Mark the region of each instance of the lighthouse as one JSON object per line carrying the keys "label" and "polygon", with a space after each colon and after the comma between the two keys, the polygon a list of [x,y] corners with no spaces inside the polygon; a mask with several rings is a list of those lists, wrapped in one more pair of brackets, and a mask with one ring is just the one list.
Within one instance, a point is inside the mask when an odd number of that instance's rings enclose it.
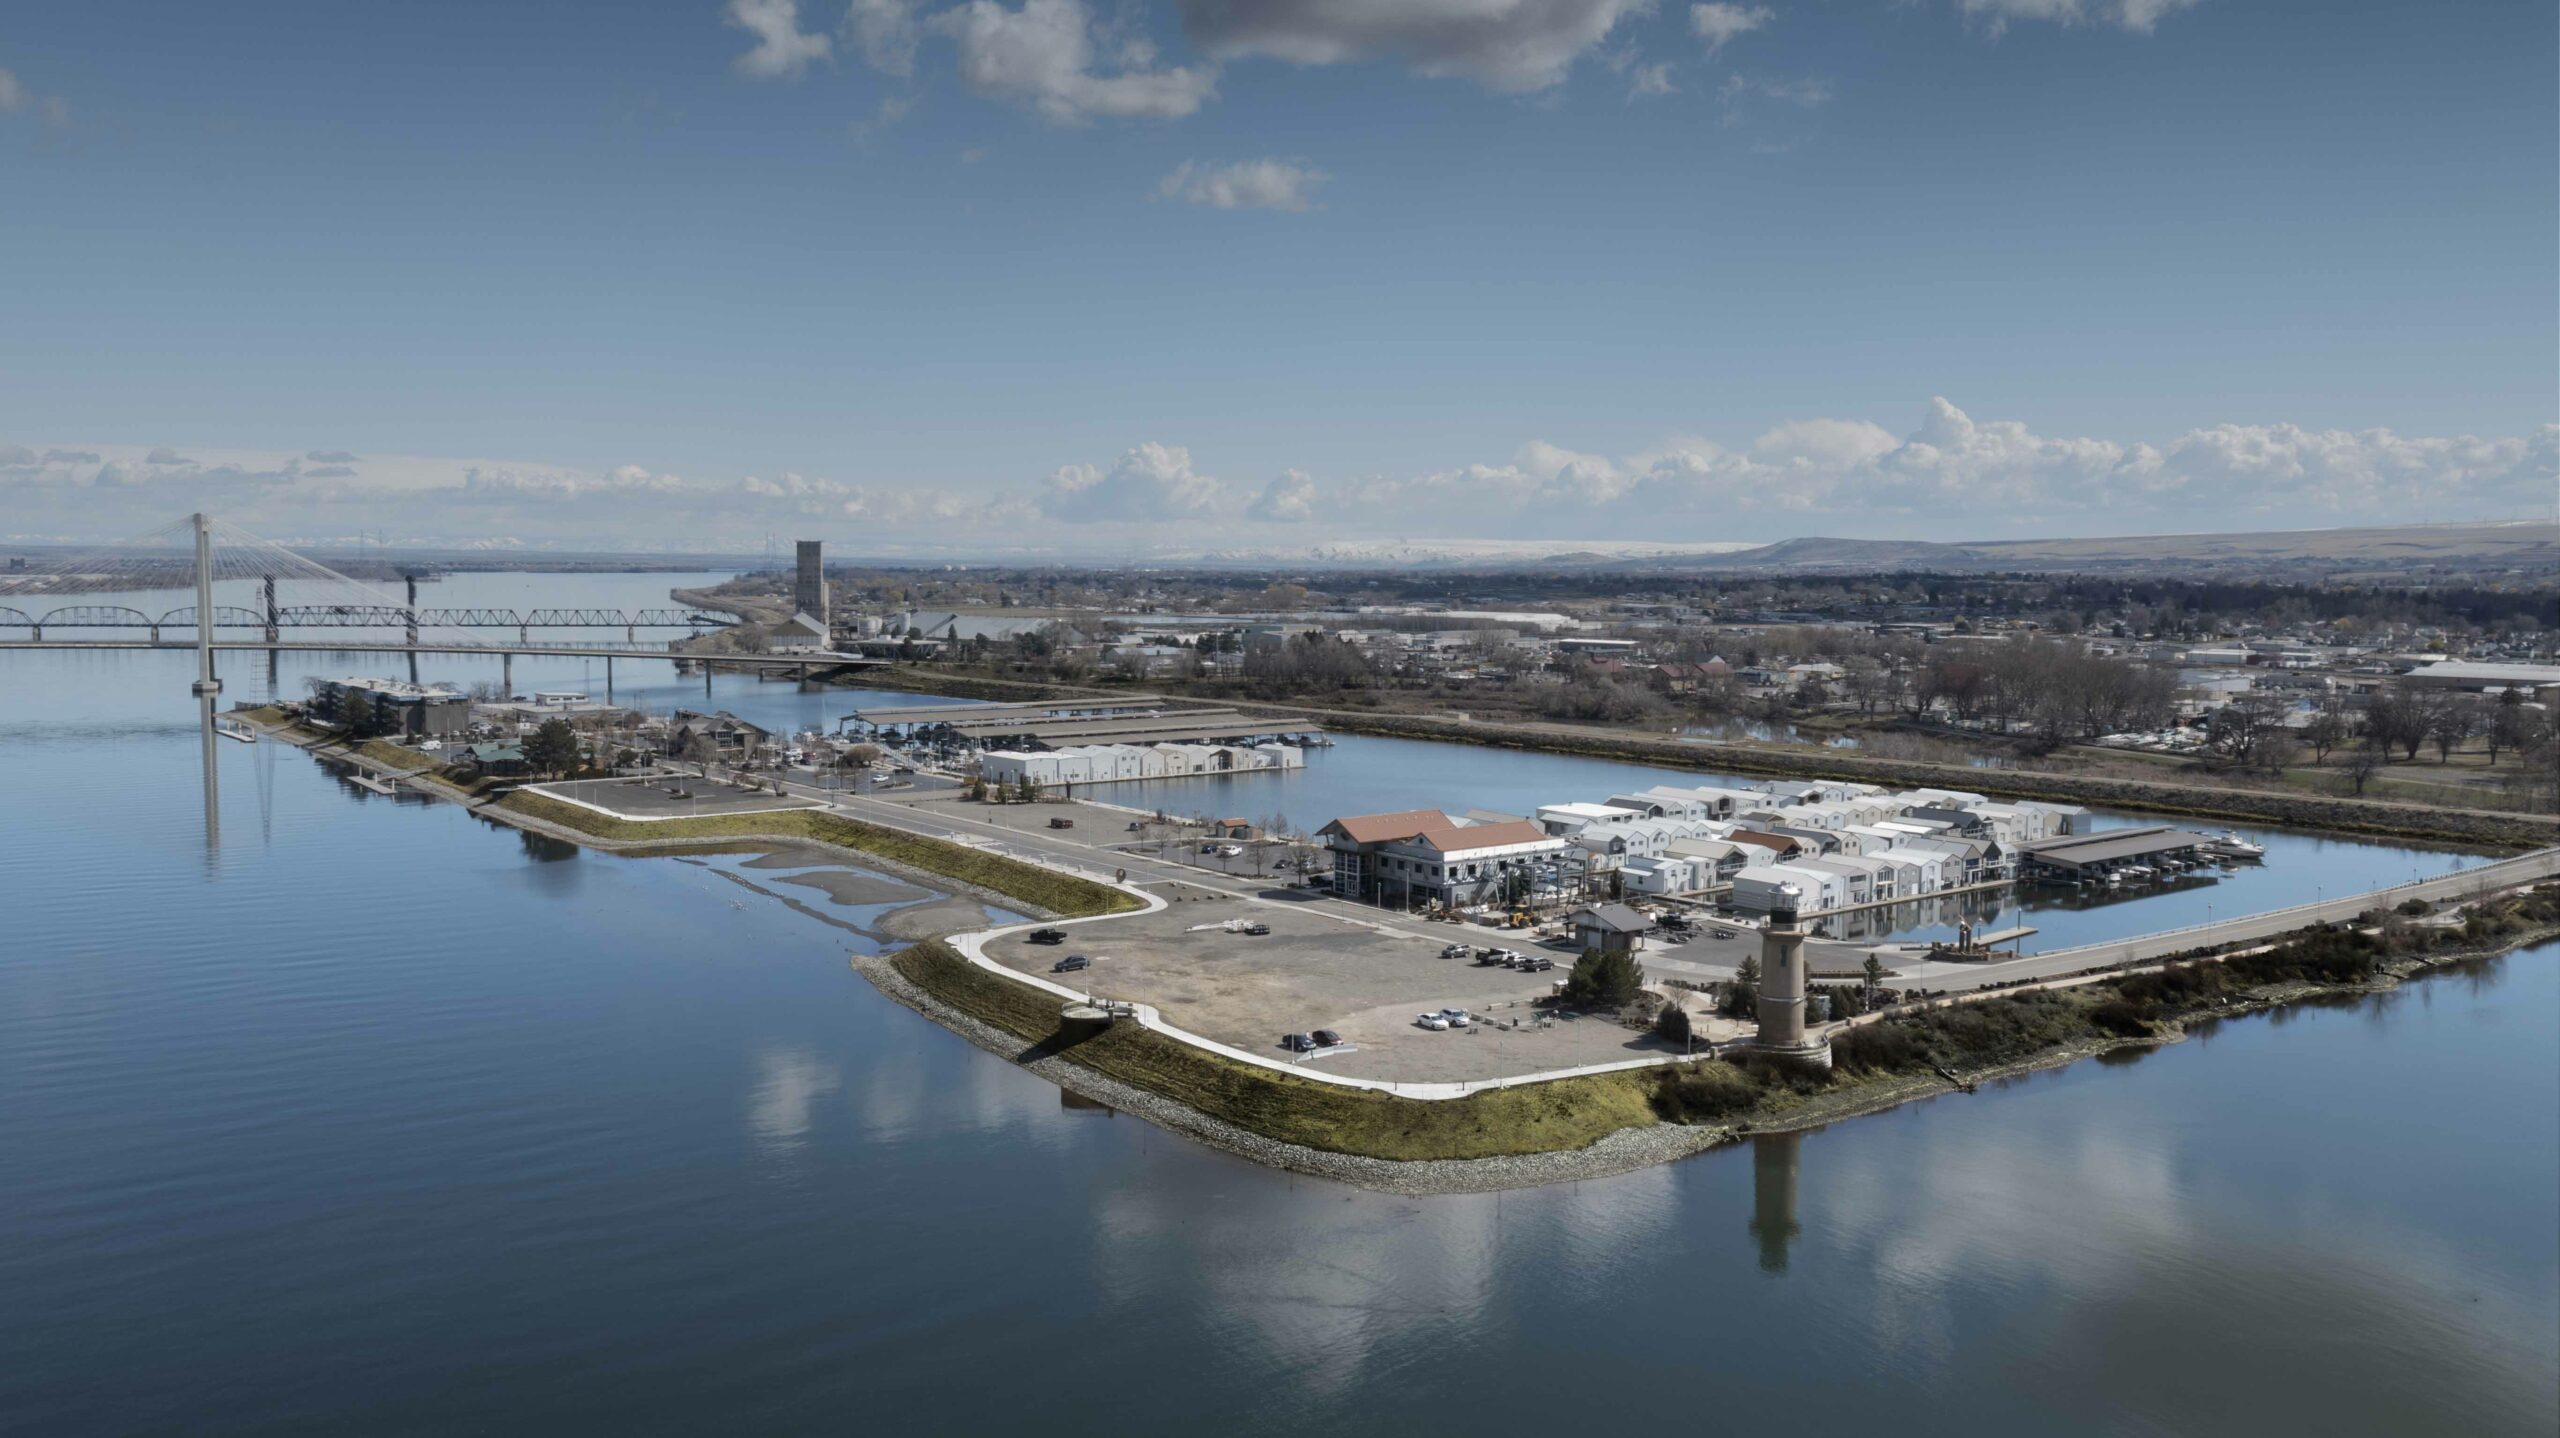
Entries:
{"label": "lighthouse", "polygon": [[1805,932],[1800,924],[1801,889],[1792,884],[1780,885],[1763,933],[1760,984],[1757,1002],[1758,1033],[1752,1046],[1764,1051],[1802,1059],[1828,1068],[1832,1062],[1828,1039],[1807,1040],[1806,1029],[1807,964],[1804,953]]}

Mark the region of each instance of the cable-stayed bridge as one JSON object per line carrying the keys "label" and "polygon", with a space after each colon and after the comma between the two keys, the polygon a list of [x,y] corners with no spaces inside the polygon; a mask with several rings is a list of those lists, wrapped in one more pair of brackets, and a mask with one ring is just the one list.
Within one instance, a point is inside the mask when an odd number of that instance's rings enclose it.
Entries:
{"label": "cable-stayed bridge", "polygon": [[[647,656],[735,666],[804,671],[874,665],[885,661],[828,653],[762,654],[735,650],[704,657],[670,650],[666,638],[717,630],[730,620],[692,608],[420,606],[415,577],[404,581],[401,595],[384,592],[228,523],[199,515],[117,544],[0,574],[0,651],[193,649],[209,651],[375,653],[600,658]],[[213,586],[255,582],[254,603],[215,603]],[[196,603],[163,608],[143,598],[154,590],[196,590]]]}
{"label": "cable-stayed bridge", "polygon": [[[499,658],[511,689],[515,656],[604,658],[608,701],[617,657],[701,663],[707,692],[713,665],[816,672],[879,663],[866,657],[823,653],[767,654],[728,651],[698,655],[670,649],[666,639],[641,640],[641,631],[702,631],[724,624],[717,616],[691,609],[420,607],[415,577],[405,579],[401,596],[383,592],[243,529],[198,513],[118,545],[0,572],[0,651],[193,650],[198,658],[191,693],[199,707],[207,849],[220,843],[215,713],[222,686],[215,655],[224,651],[264,652],[270,659],[286,651],[406,654],[413,683],[420,654],[483,655]],[[216,585],[236,586],[254,582],[256,603],[216,603]],[[195,603],[164,608],[148,599],[153,592],[193,588]],[[294,590],[288,604],[280,585]]]}

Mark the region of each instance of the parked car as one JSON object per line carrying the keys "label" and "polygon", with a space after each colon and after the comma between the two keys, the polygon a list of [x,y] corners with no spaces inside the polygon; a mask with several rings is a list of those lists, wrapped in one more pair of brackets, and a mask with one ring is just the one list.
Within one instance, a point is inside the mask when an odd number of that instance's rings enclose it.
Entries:
{"label": "parked car", "polygon": [[1217,853],[1223,857],[1238,857],[1244,852],[1242,846],[1230,843],[1217,846]]}
{"label": "parked car", "polygon": [[1418,1014],[1415,1020],[1417,1026],[1426,1030],[1445,1031],[1450,1027],[1449,1021],[1439,1013],[1433,1012]]}
{"label": "parked car", "polygon": [[1463,1028],[1471,1025],[1472,1019],[1467,1010],[1452,1007],[1441,1010],[1439,1015],[1450,1028]]}
{"label": "parked car", "polygon": [[1292,1033],[1284,1036],[1282,1043],[1283,1047],[1293,1052],[1300,1053],[1309,1052],[1318,1046],[1316,1040],[1308,1034],[1300,1033]]}
{"label": "parked car", "polygon": [[1471,946],[1461,943],[1453,943],[1445,946],[1440,955],[1442,959],[1465,958],[1470,957],[1474,952]]}
{"label": "parked car", "polygon": [[1085,955],[1070,955],[1056,962],[1052,967],[1051,973],[1063,973],[1081,971],[1090,967],[1090,959]]}
{"label": "parked car", "polygon": [[1214,855],[1220,852],[1220,845],[1213,843],[1204,843],[1199,846],[1197,852],[1206,855]]}
{"label": "parked car", "polygon": [[1048,820],[1048,828],[1055,830],[1071,829],[1075,827],[1073,819],[1062,817],[1053,817]]}
{"label": "parked car", "polygon": [[1258,936],[1267,935],[1271,932],[1270,926],[1266,923],[1259,921],[1254,921],[1243,926],[1239,932],[1248,935]]}
{"label": "parked car", "polygon": [[1524,966],[1527,971],[1540,972],[1550,971],[1557,967],[1557,963],[1553,958],[1545,956],[1535,956]]}
{"label": "parked car", "polygon": [[1064,930],[1051,927],[1033,929],[1026,936],[1026,942],[1045,945],[1054,945],[1064,942],[1067,936]]}
{"label": "parked car", "polygon": [[1314,1030],[1311,1036],[1316,1047],[1321,1048],[1331,1048],[1341,1045],[1342,1039],[1337,1032],[1327,1029]]}

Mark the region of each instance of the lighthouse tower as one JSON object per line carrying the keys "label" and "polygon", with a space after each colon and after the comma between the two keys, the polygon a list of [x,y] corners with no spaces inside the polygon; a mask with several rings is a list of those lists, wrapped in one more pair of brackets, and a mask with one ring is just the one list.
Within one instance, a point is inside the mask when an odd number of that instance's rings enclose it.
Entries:
{"label": "lighthouse tower", "polygon": [[1807,965],[1803,950],[1806,936],[1798,918],[1803,893],[1795,884],[1781,885],[1762,939],[1761,972],[1757,1004],[1758,1033],[1753,1046],[1764,1051],[1800,1058],[1829,1068],[1831,1061],[1830,1045],[1826,1039],[1808,1040],[1806,1032]]}

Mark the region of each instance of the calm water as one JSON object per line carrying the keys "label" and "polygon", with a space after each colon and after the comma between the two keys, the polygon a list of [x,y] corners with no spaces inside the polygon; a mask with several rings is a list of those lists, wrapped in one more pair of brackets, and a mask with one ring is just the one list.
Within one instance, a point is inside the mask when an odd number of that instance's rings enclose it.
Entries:
{"label": "calm water", "polygon": [[[2131,1064],[2092,1065],[1616,1179],[1497,1197],[1391,1200],[1261,1171],[1087,1107],[879,998],[844,966],[859,936],[741,887],[716,866],[588,854],[341,785],[291,750],[224,743],[220,843],[208,850],[179,658],[0,657],[0,1430],[14,1433],[987,1430],[1033,1422],[1066,1432],[1537,1431],[1609,1420],[1727,1430],[1783,1423],[1915,1433],[2552,1433],[2560,1407],[2560,948],[2366,1004],[2242,1022]],[[833,718],[845,699],[722,678],[720,703]]]}

